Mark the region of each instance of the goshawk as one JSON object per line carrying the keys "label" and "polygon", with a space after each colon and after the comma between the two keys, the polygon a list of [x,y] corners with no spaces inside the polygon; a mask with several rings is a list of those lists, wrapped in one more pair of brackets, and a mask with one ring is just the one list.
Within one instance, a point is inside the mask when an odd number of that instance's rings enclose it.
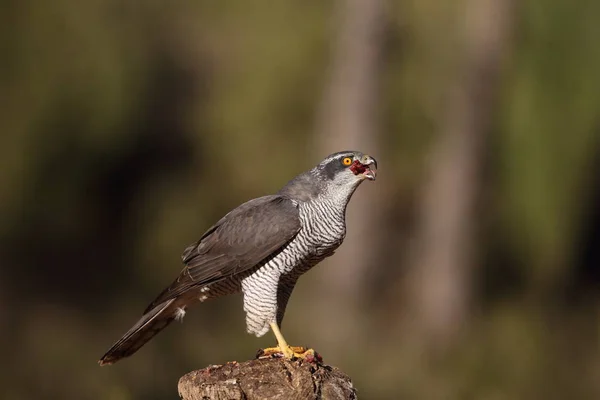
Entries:
{"label": "goshawk", "polygon": [[288,358],[306,356],[306,350],[288,346],[279,329],[289,297],[299,277],[325,258],[332,255],[342,242],[346,234],[345,214],[347,205],[356,188],[366,179],[375,180],[378,165],[374,158],[357,151],[344,151],[330,155],[312,169],[299,175],[290,181],[276,194],[253,199],[232,210],[205,232],[199,240],[184,251],[182,258],[185,266],[176,280],[149,305],[140,319],[99,361],[100,365],[111,364],[134,353],[155,335],[173,321],[182,319],[188,307],[196,303],[231,294],[243,292],[243,307],[246,314],[247,331],[260,337],[272,328],[278,343],[278,351]]}

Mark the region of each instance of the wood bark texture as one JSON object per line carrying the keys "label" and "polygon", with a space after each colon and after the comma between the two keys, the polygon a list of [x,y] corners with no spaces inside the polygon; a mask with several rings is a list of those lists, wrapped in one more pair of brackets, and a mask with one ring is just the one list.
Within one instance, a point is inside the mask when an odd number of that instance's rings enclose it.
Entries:
{"label": "wood bark texture", "polygon": [[317,363],[310,363],[299,360],[293,361],[275,358],[253,360],[241,363],[231,362],[224,365],[212,365],[203,369],[191,372],[180,378],[178,388],[180,397],[184,400],[256,400],[260,399],[337,400],[357,399],[356,391],[349,377],[337,368]]}

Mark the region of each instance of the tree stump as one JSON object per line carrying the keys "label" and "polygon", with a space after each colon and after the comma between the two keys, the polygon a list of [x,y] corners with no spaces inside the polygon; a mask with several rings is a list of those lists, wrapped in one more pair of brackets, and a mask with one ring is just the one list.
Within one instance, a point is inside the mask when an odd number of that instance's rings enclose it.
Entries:
{"label": "tree stump", "polygon": [[357,399],[356,392],[349,377],[338,369],[318,362],[309,362],[301,360],[290,361],[286,359],[276,358],[266,358],[247,361],[242,363],[232,362],[222,365],[212,365],[206,368],[188,373],[179,379],[178,389],[180,397],[184,400],[273,400],[277,399],[328,400],[342,400]]}

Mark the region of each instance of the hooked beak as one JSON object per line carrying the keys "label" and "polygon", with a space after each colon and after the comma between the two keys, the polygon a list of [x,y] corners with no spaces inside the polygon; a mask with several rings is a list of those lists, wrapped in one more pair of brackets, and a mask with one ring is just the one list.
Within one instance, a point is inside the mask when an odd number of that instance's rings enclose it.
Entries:
{"label": "hooked beak", "polygon": [[363,176],[370,180],[374,180],[376,179],[377,169],[377,162],[373,157],[366,155],[362,158],[361,163],[364,168]]}

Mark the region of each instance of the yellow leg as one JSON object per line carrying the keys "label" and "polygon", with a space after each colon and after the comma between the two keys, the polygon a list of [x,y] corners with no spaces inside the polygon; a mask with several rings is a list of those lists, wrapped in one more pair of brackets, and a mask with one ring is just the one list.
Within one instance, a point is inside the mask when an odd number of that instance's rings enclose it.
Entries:
{"label": "yellow leg", "polygon": [[282,354],[285,358],[290,359],[298,358],[305,359],[309,361],[321,361],[321,357],[312,349],[308,349],[303,347],[289,346],[283,336],[277,324],[272,322],[270,325],[278,343],[278,347],[269,348],[259,351],[258,357],[264,357],[278,354]]}
{"label": "yellow leg", "polygon": [[282,334],[277,324],[273,322],[274,323],[270,323],[271,328],[276,338],[280,350],[286,358],[291,359],[295,356],[293,351],[287,343]]}

